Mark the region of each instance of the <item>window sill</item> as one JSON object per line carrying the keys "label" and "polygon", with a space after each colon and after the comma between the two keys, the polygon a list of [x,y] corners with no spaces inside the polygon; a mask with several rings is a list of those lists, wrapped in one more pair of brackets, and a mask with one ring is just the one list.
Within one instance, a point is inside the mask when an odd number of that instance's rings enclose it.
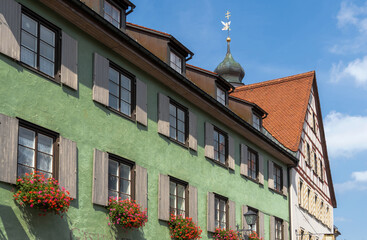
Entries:
{"label": "window sill", "polygon": [[208,159],[218,165],[228,170],[229,168],[227,165],[222,163],[217,160],[211,158],[205,157]]}
{"label": "window sill", "polygon": [[129,116],[111,107],[107,106],[108,109],[112,112],[122,117],[135,123],[135,116],[133,113],[132,116]]}
{"label": "window sill", "polygon": [[61,82],[59,77],[54,77],[54,78],[40,71],[39,70],[32,67],[20,61],[18,63],[23,67],[30,71],[35,73],[61,86]]}
{"label": "window sill", "polygon": [[248,180],[249,180],[255,183],[261,185],[265,185],[261,183],[260,183],[258,179],[255,179],[245,175],[241,174],[242,176]]}
{"label": "window sill", "polygon": [[271,191],[284,197],[286,197],[288,196],[282,193],[284,192],[275,189],[269,188],[270,191],[271,189]]}
{"label": "window sill", "polygon": [[176,143],[176,144],[181,146],[187,149],[188,148],[188,144],[187,140],[186,143],[183,143],[173,138],[169,137],[167,137],[168,139],[174,143]]}

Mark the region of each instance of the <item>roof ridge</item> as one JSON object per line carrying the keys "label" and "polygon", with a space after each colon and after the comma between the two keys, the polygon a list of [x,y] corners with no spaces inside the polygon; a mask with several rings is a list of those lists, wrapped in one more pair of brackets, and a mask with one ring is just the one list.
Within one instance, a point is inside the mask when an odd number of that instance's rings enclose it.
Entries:
{"label": "roof ridge", "polygon": [[280,78],[274,79],[248,85],[241,86],[237,88],[236,88],[234,92],[238,92],[256,88],[264,87],[266,86],[278,84],[286,82],[298,80],[301,78],[310,76],[315,74],[315,70],[307,72]]}
{"label": "roof ridge", "polygon": [[126,22],[126,24],[130,24],[130,25],[134,26],[148,30],[161,34],[168,36],[172,36],[173,35],[160,31],[150,28],[136,24],[130,22]]}
{"label": "roof ridge", "polygon": [[201,70],[215,75],[219,75],[217,73],[203,68],[201,68],[197,66],[196,66],[186,63],[186,67],[187,66]]}

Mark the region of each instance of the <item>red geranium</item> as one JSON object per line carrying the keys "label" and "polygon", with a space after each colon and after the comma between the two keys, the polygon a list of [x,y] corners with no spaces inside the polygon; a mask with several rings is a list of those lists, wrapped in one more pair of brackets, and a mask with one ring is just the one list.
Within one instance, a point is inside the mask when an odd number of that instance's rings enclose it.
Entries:
{"label": "red geranium", "polygon": [[219,228],[216,228],[214,235],[215,240],[240,240],[240,239],[237,232],[233,230],[227,230]]}
{"label": "red geranium", "polygon": [[263,238],[260,238],[254,230],[249,236],[249,239],[252,240],[263,240]]}
{"label": "red geranium", "polygon": [[171,238],[175,240],[186,240],[201,239],[201,235],[202,231],[199,226],[196,225],[192,220],[192,218],[187,217],[185,218],[181,215],[177,215],[171,214],[170,219],[168,224],[170,230]]}

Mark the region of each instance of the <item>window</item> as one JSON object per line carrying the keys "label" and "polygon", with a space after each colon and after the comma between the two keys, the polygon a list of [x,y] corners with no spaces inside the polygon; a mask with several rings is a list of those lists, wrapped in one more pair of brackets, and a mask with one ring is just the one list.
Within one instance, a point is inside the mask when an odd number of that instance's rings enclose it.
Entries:
{"label": "window", "polygon": [[283,240],[283,221],[281,219],[275,218],[275,240]]}
{"label": "window", "polygon": [[176,215],[180,215],[181,214],[184,218],[187,214],[186,213],[186,198],[187,194],[186,191],[187,183],[174,179],[170,178],[170,213],[172,213]]}
{"label": "window", "polygon": [[317,175],[318,171],[318,167],[317,160],[316,152],[314,152],[314,157],[313,155],[314,159],[313,157],[314,165],[314,171]]}
{"label": "window", "polygon": [[320,163],[320,177],[323,182],[323,164],[321,159],[319,159]]}
{"label": "window", "polygon": [[312,127],[314,132],[316,132],[316,116],[314,112],[313,115],[313,126]]}
{"label": "window", "polygon": [[25,173],[30,173],[36,171],[43,173],[47,178],[52,177],[57,178],[56,170],[55,151],[56,145],[57,134],[29,123],[21,123],[19,127],[18,140],[18,157],[17,176],[20,177],[24,176]]}
{"label": "window", "polygon": [[253,112],[252,118],[253,116],[253,127],[260,131],[261,129],[261,120],[260,116],[254,113]]}
{"label": "window", "polygon": [[323,211],[324,205],[323,201],[322,203],[321,201],[320,212],[320,216],[319,217],[322,222],[324,222],[323,215],[323,213],[324,209]]}
{"label": "window", "polygon": [[214,160],[218,161],[221,163],[225,164],[227,155],[227,135],[223,132],[220,130],[216,128],[214,128]]}
{"label": "window", "polygon": [[256,180],[257,180],[258,172],[258,154],[254,151],[251,149],[249,149],[248,152],[248,176],[253,179]]}
{"label": "window", "polygon": [[130,74],[124,70],[118,67],[111,63],[109,70],[109,106],[113,109],[129,117],[133,117],[133,112],[135,109],[135,77]]}
{"label": "window", "polygon": [[302,207],[303,193],[303,183],[301,180],[299,183],[299,192],[298,197],[299,203]]}
{"label": "window", "polygon": [[227,101],[227,92],[222,88],[218,86],[216,88],[216,97],[217,101],[224,105],[226,105]]}
{"label": "window", "polygon": [[127,160],[117,156],[110,154],[109,155],[108,181],[108,193],[109,197],[113,197],[116,198],[121,197],[121,199],[133,199],[132,192],[133,181],[132,174],[133,163]]}
{"label": "window", "polygon": [[215,227],[218,228],[227,229],[227,199],[223,197],[216,195],[215,198]]}
{"label": "window", "polygon": [[182,73],[182,58],[178,56],[178,55],[171,51],[170,52],[170,66],[175,70],[180,73]]}
{"label": "window", "polygon": [[307,144],[307,150],[306,155],[307,153],[306,158],[306,163],[309,164],[310,164],[310,155],[311,157],[310,152],[310,147],[308,143]]}
{"label": "window", "polygon": [[33,13],[27,10],[23,9],[22,15],[21,30],[21,62],[53,78],[54,78],[59,69],[59,46],[60,32],[57,28]]}
{"label": "window", "polygon": [[275,189],[280,192],[282,191],[283,184],[282,179],[283,179],[283,175],[282,168],[274,163],[274,189]]}
{"label": "window", "polygon": [[307,191],[307,208],[310,212],[311,208],[311,203],[312,199],[310,199],[310,196],[311,192],[309,188]]}
{"label": "window", "polygon": [[169,108],[170,120],[170,138],[174,139],[183,144],[186,144],[187,134],[187,119],[188,115],[187,113],[187,109],[181,106],[177,103],[171,100],[170,103]]}
{"label": "window", "polygon": [[314,206],[315,212],[314,210],[314,215],[317,216],[317,211],[318,211],[317,207],[318,209],[317,204],[317,195],[315,195],[314,202]]}
{"label": "window", "polygon": [[299,240],[304,240],[304,236],[305,234],[303,228],[301,231]]}
{"label": "window", "polygon": [[120,28],[121,24],[121,10],[113,5],[109,2],[105,0],[104,1],[104,18],[116,27],[119,28]]}

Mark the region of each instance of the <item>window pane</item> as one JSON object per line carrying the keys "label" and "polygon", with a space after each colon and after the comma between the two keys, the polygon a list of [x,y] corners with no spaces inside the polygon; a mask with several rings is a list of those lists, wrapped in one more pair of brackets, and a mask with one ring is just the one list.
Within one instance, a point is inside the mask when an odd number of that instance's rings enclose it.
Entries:
{"label": "window pane", "polygon": [[185,186],[178,184],[177,187],[177,196],[182,197],[180,198],[185,198]]}
{"label": "window pane", "polygon": [[174,128],[176,128],[176,118],[172,116],[170,116],[170,126]]}
{"label": "window pane", "polygon": [[49,60],[53,62],[54,62],[54,55],[55,49],[47,44],[41,41],[40,44],[40,54]]}
{"label": "window pane", "polygon": [[111,160],[109,160],[109,167],[108,172],[111,176],[112,175],[118,176],[118,162]]}
{"label": "window pane", "polygon": [[126,179],[130,180],[131,169],[130,166],[123,164],[121,164],[120,167],[120,177]]}
{"label": "window pane", "polygon": [[176,184],[174,182],[170,182],[170,194],[175,195],[176,195]]}
{"label": "window pane", "polygon": [[170,104],[169,111],[170,109],[170,115],[171,115],[175,117],[176,117],[176,107],[174,105]]}
{"label": "window pane", "polygon": [[119,88],[118,84],[114,83],[113,81],[109,81],[109,93],[112,94],[117,97],[119,96],[119,93],[118,88]]}
{"label": "window pane", "polygon": [[117,110],[119,109],[118,98],[115,97],[110,94],[109,97],[109,106]]}
{"label": "window pane", "polygon": [[22,31],[22,37],[21,35],[22,42],[21,40],[21,45],[26,47],[33,51],[37,51],[37,38],[30,34],[24,31]]}
{"label": "window pane", "polygon": [[108,191],[109,197],[117,198],[118,197],[118,193],[113,191]]}
{"label": "window pane", "polygon": [[51,45],[51,46],[55,46],[55,33],[52,31],[48,29],[42,25],[41,24],[40,31],[40,38],[44,41]]}
{"label": "window pane", "polygon": [[38,134],[38,151],[45,152],[43,153],[53,154],[53,138],[46,136],[42,134]]}
{"label": "window pane", "polygon": [[173,208],[171,209],[176,208],[176,199],[174,195],[170,195],[170,208]]}
{"label": "window pane", "polygon": [[177,201],[177,206],[178,204],[177,208],[182,211],[186,210],[185,209],[185,204],[184,199],[180,198],[178,198]]}
{"label": "window pane", "polygon": [[178,132],[178,139],[177,140],[183,143],[185,143],[185,137],[183,133],[182,132]]}
{"label": "window pane", "polygon": [[22,146],[18,146],[18,163],[20,163],[29,166],[34,167],[34,159],[35,153],[34,155],[34,150],[27,148],[26,148]]}
{"label": "window pane", "polygon": [[24,14],[22,14],[22,29],[24,29],[28,32],[29,32],[34,35],[37,36],[37,31],[38,25],[37,27],[37,22],[30,18]]}
{"label": "window pane", "polygon": [[17,171],[18,177],[22,177],[26,174],[24,173],[31,173],[35,170],[32,168],[27,167],[20,165],[18,165],[18,173]]}
{"label": "window pane", "polygon": [[112,190],[118,191],[118,178],[110,175],[108,181],[108,188]]}
{"label": "window pane", "polygon": [[41,71],[48,75],[53,77],[54,75],[54,63],[42,57],[40,57],[40,71]]}
{"label": "window pane", "polygon": [[121,88],[121,99],[128,103],[131,103],[131,96],[130,92],[126,90],[123,88]]}
{"label": "window pane", "polygon": [[178,119],[182,121],[185,121],[185,115],[184,111],[183,111],[179,109],[177,111],[178,115]]}
{"label": "window pane", "polygon": [[130,104],[127,103],[123,101],[121,101],[121,112],[129,116],[131,115]]}
{"label": "window pane", "polygon": [[128,90],[131,90],[131,81],[129,77],[128,79],[125,75],[121,74],[121,86]]}
{"label": "window pane", "polygon": [[130,195],[130,181],[128,181],[121,179],[120,186],[120,192],[123,193]]}
{"label": "window pane", "polygon": [[176,134],[176,129],[172,127],[170,127],[170,137],[174,139],[176,139],[177,135]]}
{"label": "window pane", "polygon": [[49,172],[52,172],[52,156],[42,153],[38,152],[37,155],[37,170],[41,170]]}
{"label": "window pane", "polygon": [[35,132],[25,128],[21,127],[19,127],[19,144],[32,148],[35,148]]}
{"label": "window pane", "polygon": [[35,67],[36,67],[36,59],[37,55],[33,52],[29,50],[22,46],[21,49],[21,62],[22,62],[30,66]]}
{"label": "window pane", "polygon": [[122,200],[129,199],[131,198],[127,195],[121,193],[120,195],[121,199]]}
{"label": "window pane", "polygon": [[109,79],[117,84],[119,84],[119,73],[115,70],[113,68],[109,68]]}
{"label": "window pane", "polygon": [[177,122],[178,126],[178,130],[182,132],[185,132],[185,126],[184,122],[180,121]]}

